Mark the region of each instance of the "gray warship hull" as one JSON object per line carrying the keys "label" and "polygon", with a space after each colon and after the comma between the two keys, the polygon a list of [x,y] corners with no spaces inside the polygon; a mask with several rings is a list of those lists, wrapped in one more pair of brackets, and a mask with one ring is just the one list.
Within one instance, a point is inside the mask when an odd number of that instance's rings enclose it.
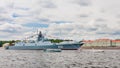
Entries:
{"label": "gray warship hull", "polygon": [[4,49],[13,50],[39,50],[52,49],[56,49],[69,50],[76,50],[80,48],[83,44],[62,44],[60,45],[45,45],[41,46],[43,45],[39,46],[8,46]]}
{"label": "gray warship hull", "polygon": [[[51,43],[51,41],[50,41],[46,38],[44,38],[44,34],[43,36],[40,30],[39,34],[36,35],[38,36],[36,41],[30,41],[26,42],[28,41],[24,42],[25,41],[21,42],[14,43],[16,44],[13,46],[6,46],[5,49],[14,50],[41,50],[52,49],[56,49],[69,50],[76,50],[80,48],[83,44],[83,42],[69,42],[71,41],[67,42],[55,43]],[[33,35],[31,36],[29,37],[31,37],[35,36]]]}

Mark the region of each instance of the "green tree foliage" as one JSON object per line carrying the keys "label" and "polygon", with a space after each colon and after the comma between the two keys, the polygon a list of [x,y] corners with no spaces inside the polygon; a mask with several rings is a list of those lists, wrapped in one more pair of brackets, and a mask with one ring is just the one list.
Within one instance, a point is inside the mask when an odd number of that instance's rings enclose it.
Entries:
{"label": "green tree foliage", "polygon": [[1,40],[0,42],[0,47],[2,47],[2,43],[3,44]]}
{"label": "green tree foliage", "polygon": [[11,40],[9,41],[0,41],[0,47],[2,47],[2,45],[6,43],[10,43],[11,46],[11,44],[17,42],[15,40]]}
{"label": "green tree foliage", "polygon": [[51,41],[53,43],[59,43],[65,41],[71,41],[73,40],[68,40],[56,39],[49,39],[49,41]]}
{"label": "green tree foliage", "polygon": [[53,43],[58,43],[63,42],[63,40],[57,39],[51,39],[50,41]]}

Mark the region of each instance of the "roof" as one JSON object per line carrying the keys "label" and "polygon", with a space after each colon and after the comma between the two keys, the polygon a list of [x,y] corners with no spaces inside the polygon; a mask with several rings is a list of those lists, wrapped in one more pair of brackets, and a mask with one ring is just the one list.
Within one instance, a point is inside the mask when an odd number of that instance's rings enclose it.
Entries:
{"label": "roof", "polygon": [[83,42],[87,43],[100,42],[104,42],[102,41],[106,42],[110,41],[115,42],[120,42],[120,40],[116,40],[106,39],[104,38],[102,39],[90,40],[83,40]]}
{"label": "roof", "polygon": [[92,43],[94,41],[92,40],[83,40],[83,42],[88,43]]}
{"label": "roof", "polygon": [[103,38],[101,39],[97,39],[94,41],[110,41],[112,39]]}
{"label": "roof", "polygon": [[112,42],[120,42],[120,40],[112,40]]}

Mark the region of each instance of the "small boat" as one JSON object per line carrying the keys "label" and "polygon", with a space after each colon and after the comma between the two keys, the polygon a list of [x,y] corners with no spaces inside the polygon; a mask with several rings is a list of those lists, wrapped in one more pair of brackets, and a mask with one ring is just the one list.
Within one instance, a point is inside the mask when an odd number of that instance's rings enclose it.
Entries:
{"label": "small boat", "polygon": [[59,49],[45,49],[44,52],[61,52],[63,50]]}

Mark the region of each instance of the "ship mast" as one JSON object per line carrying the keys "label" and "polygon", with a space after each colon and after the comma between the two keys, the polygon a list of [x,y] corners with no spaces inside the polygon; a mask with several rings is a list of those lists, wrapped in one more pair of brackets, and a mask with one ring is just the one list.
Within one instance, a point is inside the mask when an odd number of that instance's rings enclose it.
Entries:
{"label": "ship mast", "polygon": [[38,35],[37,41],[40,41],[44,39],[44,35],[43,37],[41,30]]}

